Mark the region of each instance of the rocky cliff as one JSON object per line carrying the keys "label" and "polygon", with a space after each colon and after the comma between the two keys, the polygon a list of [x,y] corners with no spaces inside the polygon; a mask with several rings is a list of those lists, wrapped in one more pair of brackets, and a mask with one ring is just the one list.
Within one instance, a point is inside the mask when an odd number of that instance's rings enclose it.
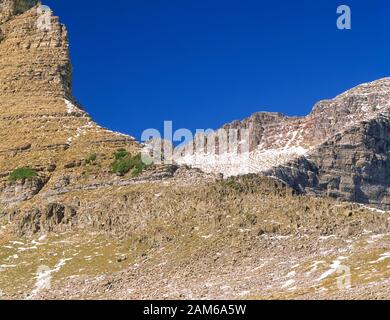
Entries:
{"label": "rocky cliff", "polygon": [[[143,179],[149,181],[174,176],[178,166],[166,166],[154,167],[135,180],[130,175],[114,175],[111,167],[116,150],[121,149],[136,155],[142,147],[131,137],[107,130],[94,123],[72,95],[72,70],[69,56],[67,31],[58,18],[49,13],[50,28],[40,29],[38,24],[41,13],[39,1],[15,0],[2,0],[1,4],[0,25],[0,108],[0,200],[4,206],[9,207],[30,201],[44,203],[56,196],[62,196],[71,192],[127,185]],[[288,117],[279,113],[259,112],[244,120],[225,125],[222,129],[249,129],[249,153],[207,155],[197,154],[177,159],[178,164],[202,169],[206,173],[233,176],[254,173],[275,177],[285,182],[301,193],[334,197],[339,199],[372,204],[386,208],[390,208],[389,190],[388,129],[390,102],[390,79],[384,79],[361,85],[340,95],[334,99],[319,102],[307,117]],[[33,178],[10,181],[9,177],[16,168],[31,168],[38,174]],[[191,176],[193,172],[183,169]]]}
{"label": "rocky cliff", "polygon": [[[100,228],[111,219],[118,220],[126,206],[117,192],[128,186],[141,183],[151,183],[171,180],[175,183],[193,183],[200,179],[206,181],[215,178],[195,170],[189,170],[172,165],[149,166],[135,175],[131,172],[113,171],[113,164],[122,155],[127,158],[138,155],[142,146],[132,137],[105,129],[96,124],[76,101],[72,94],[72,70],[69,55],[67,30],[51,12],[45,13],[49,15],[48,22],[49,28],[40,28],[38,23],[43,11],[38,1],[17,0],[5,0],[1,2],[0,29],[0,71],[0,219],[6,217],[22,234],[68,229],[74,226],[90,226]],[[19,170],[32,173],[31,177],[23,176],[10,179]],[[95,192],[95,198],[87,196],[88,192]],[[126,227],[117,223],[112,229]],[[126,166],[130,159],[120,164]],[[127,226],[134,223],[129,218]]]}
{"label": "rocky cliff", "polygon": [[346,92],[331,100],[325,100],[317,103],[310,114],[305,117],[288,117],[278,113],[257,113],[247,119],[225,125],[222,129],[249,129],[250,149],[247,154],[218,154],[212,158],[203,154],[185,157],[178,162],[195,166],[207,172],[222,173],[229,176],[251,173],[257,173],[276,177],[286,182],[300,192],[315,195],[329,196],[344,200],[371,204],[390,209],[389,186],[390,163],[389,158],[390,78],[386,78],[374,82],[361,85]]}
{"label": "rocky cliff", "polygon": [[[0,299],[54,299],[168,299],[199,299],[368,298],[389,299],[389,213],[357,204],[344,203],[331,199],[308,197],[297,193],[307,193],[375,204],[387,204],[389,130],[388,107],[389,80],[385,79],[356,88],[332,100],[320,102],[308,117],[292,118],[276,113],[259,113],[243,121],[237,121],[224,128],[249,128],[249,155],[196,155],[177,160],[205,170],[175,165],[140,166],[135,172],[118,170],[137,160],[141,147],[133,138],[101,128],[87,114],[72,95],[72,76],[66,29],[55,16],[49,15],[50,28],[38,28],[37,23],[42,13],[37,0],[0,0]],[[350,271],[353,281],[352,288],[340,288],[338,268],[341,264]],[[237,177],[222,179],[219,172]],[[49,274],[51,282],[48,288],[44,282]]]}
{"label": "rocky cliff", "polygon": [[[108,168],[99,170],[99,178],[91,179],[96,184],[103,181],[107,183],[114,178],[110,173],[108,164],[112,157],[112,153],[119,148],[124,148],[133,154],[140,148],[133,138],[104,129],[94,123],[72,96],[72,71],[68,49],[68,38],[66,29],[55,16],[49,16],[50,28],[42,31],[37,25],[41,13],[36,1],[19,1],[1,0],[0,32],[1,36],[0,43],[0,111],[0,200],[5,203],[12,203],[29,199],[40,192],[54,192],[64,186],[79,188],[81,177],[85,180],[82,184],[88,184],[88,178],[94,174],[94,167],[89,168],[88,174],[82,174],[87,170],[85,161],[91,154],[95,154],[98,162]],[[31,181],[10,182],[8,178],[10,173],[17,168],[29,167],[39,174]]]}

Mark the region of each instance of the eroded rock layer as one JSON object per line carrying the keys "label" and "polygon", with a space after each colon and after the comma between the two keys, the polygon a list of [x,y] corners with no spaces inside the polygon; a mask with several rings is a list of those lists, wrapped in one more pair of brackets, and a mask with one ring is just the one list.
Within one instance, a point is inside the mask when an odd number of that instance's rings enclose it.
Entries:
{"label": "eroded rock layer", "polygon": [[316,104],[312,112],[307,117],[288,117],[278,113],[257,113],[247,119],[225,125],[222,129],[249,129],[249,153],[229,153],[213,155],[197,154],[179,159],[179,163],[190,165],[211,173],[221,173],[230,176],[252,173],[258,173],[276,177],[286,182],[298,191],[316,195],[325,195],[345,200],[371,204],[390,209],[389,178],[390,173],[389,150],[390,94],[390,79],[387,78],[361,85],[346,92],[331,100],[325,100]]}
{"label": "eroded rock layer", "polygon": [[[122,147],[133,153],[138,151],[138,144],[130,137],[104,129],[92,121],[88,115],[77,103],[72,95],[72,71],[68,50],[68,38],[66,29],[56,17],[49,15],[50,29],[40,29],[38,24],[41,12],[36,1],[11,1],[5,0],[1,2],[0,29],[0,71],[0,180],[0,200],[4,203],[13,203],[31,198],[42,191],[59,188],[64,182],[71,189],[73,184],[78,185],[81,178],[87,180],[93,173],[84,175],[86,168],[82,166],[90,154],[96,154],[103,167],[93,179],[95,184],[115,178],[110,172],[109,163],[115,150]],[[7,177],[14,169],[28,166],[40,174],[32,181],[9,182]]]}
{"label": "eroded rock layer", "polygon": [[[197,166],[194,160],[199,160],[201,170],[175,164],[143,166],[136,176],[131,172],[113,172],[113,162],[139,153],[141,147],[133,138],[98,127],[73,99],[67,33],[56,17],[50,16],[50,29],[38,29],[38,0],[0,0],[0,299],[168,299],[199,299],[368,298],[389,299],[389,213],[361,205],[298,195],[296,191],[376,204],[387,204],[389,134],[388,99],[390,80],[386,79],[358,87],[332,100],[320,102],[308,117],[291,119],[280,114],[259,113],[246,120],[234,122],[225,128],[250,128],[250,153],[248,161],[228,155],[195,158],[187,157],[182,162]],[[338,266],[350,268],[352,287],[340,288]],[[219,172],[229,175],[262,173],[223,179]],[[52,276],[49,289],[44,282],[46,275]],[[261,176],[272,175],[278,179]]]}

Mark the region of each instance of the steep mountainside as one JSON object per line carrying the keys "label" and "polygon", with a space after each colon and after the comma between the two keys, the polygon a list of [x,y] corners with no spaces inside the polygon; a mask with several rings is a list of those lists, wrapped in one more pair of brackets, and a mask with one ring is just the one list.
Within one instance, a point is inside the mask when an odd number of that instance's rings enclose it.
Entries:
{"label": "steep mountainside", "polygon": [[[356,204],[340,203],[332,200],[296,196],[292,189],[281,183],[257,176],[246,176],[222,181],[210,181],[191,179],[186,185],[179,179],[168,179],[163,182],[146,182],[120,187],[113,187],[72,193],[55,199],[57,204],[52,204],[46,219],[38,219],[39,211],[30,211],[23,224],[25,231],[34,230],[34,226],[40,226],[40,233],[27,237],[15,237],[6,223],[0,230],[0,287],[5,298],[97,299],[200,299],[261,299],[364,298],[385,299],[390,297],[389,283],[390,275],[389,263],[390,215],[385,212],[369,209]],[[338,285],[343,274],[351,278],[351,287]],[[52,276],[50,289],[45,286],[45,272]],[[61,208],[60,203],[72,203],[74,207]],[[77,208],[77,214],[72,216],[71,208]],[[65,218],[59,223],[62,214]]]}
{"label": "steep mountainside", "polygon": [[190,165],[211,173],[223,173],[227,176],[231,176],[252,173],[259,173],[276,177],[286,182],[300,192],[317,195],[322,195],[390,208],[390,163],[389,156],[390,86],[390,77],[373,82],[361,85],[342,94],[334,99],[319,102],[307,117],[288,117],[278,113],[257,113],[247,119],[226,125],[222,129],[250,129],[249,153],[207,155],[203,153],[186,156],[178,160],[179,163]]}
{"label": "steep mountainside", "polygon": [[[13,0],[1,1],[0,78],[0,200],[2,213],[20,233],[33,233],[54,230],[57,225],[70,228],[75,225],[97,226],[103,220],[121,213],[121,198],[114,193],[116,189],[139,183],[171,179],[186,184],[190,180],[193,184],[198,178],[207,181],[216,177],[202,174],[196,170],[163,165],[139,166],[137,172],[122,169],[135,161],[129,157],[140,154],[141,145],[131,137],[105,129],[96,124],[78,104],[72,95],[72,75],[68,47],[67,31],[57,17],[50,15],[50,28],[41,30],[38,25],[41,11],[37,1]],[[108,203],[87,197],[83,199],[85,192],[99,190],[113,196]],[[34,174],[13,179],[13,176],[27,171]],[[107,212],[107,205],[112,206],[112,212]],[[84,213],[88,214],[89,219],[82,219]],[[116,162],[118,171],[113,169]]]}
{"label": "steep mountainside", "polygon": [[[191,155],[178,160],[205,170],[177,165],[143,165],[139,161],[140,144],[130,137],[104,129],[94,123],[72,96],[72,78],[66,30],[57,17],[50,16],[51,30],[41,30],[37,25],[40,13],[37,0],[0,0],[0,299],[35,299],[44,298],[65,299],[204,298],[213,299],[360,298],[389,299],[390,217],[389,212],[333,199],[308,197],[303,192],[378,204],[387,202],[388,105],[389,80],[385,79],[356,88],[332,100],[319,103],[310,116],[303,118],[289,118],[279,114],[259,113],[246,120],[225,126],[250,128],[250,161],[246,162],[239,156],[199,156],[200,166]],[[229,175],[261,173],[223,179],[219,172]]]}
{"label": "steep mountainside", "polygon": [[[51,17],[51,31],[42,31],[37,27],[38,13],[37,6],[25,11],[38,1],[10,1],[6,0],[1,2],[7,15],[1,14],[0,32],[2,36],[0,40],[0,108],[1,112],[0,123],[0,201],[10,203],[30,198],[43,189],[47,191],[55,189],[65,183],[70,186],[78,180],[82,172],[80,166],[90,154],[96,153],[101,162],[111,158],[113,152],[119,148],[125,148],[134,154],[139,147],[133,138],[106,130],[95,124],[76,102],[71,93],[71,67],[69,57],[67,32],[64,26],[60,24],[57,17]],[[8,182],[8,176],[14,170],[21,167],[30,167],[40,174],[34,181],[12,183]],[[101,177],[105,182],[113,176],[102,170]]]}

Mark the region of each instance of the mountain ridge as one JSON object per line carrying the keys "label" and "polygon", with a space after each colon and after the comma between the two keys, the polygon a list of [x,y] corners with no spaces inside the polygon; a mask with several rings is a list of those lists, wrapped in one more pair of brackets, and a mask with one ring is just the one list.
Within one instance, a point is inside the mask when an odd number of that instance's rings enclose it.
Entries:
{"label": "mountain ridge", "polygon": [[[113,176],[110,167],[110,162],[116,150],[126,148],[132,155],[141,152],[142,146],[132,137],[107,130],[97,125],[76,101],[72,94],[72,70],[69,55],[67,30],[59,21],[58,17],[50,16],[51,30],[44,31],[37,29],[37,1],[18,1],[4,0],[7,16],[0,25],[4,37],[0,43],[0,54],[5,57],[0,63],[0,68],[5,71],[0,76],[0,102],[2,110],[0,121],[1,132],[0,153],[6,156],[0,161],[0,199],[10,205],[31,199],[39,194],[48,195],[102,185],[127,184],[128,177]],[[373,119],[380,118],[382,113],[387,114],[390,106],[390,78],[384,78],[375,81],[359,85],[331,99],[319,101],[308,115],[301,117],[290,117],[277,112],[258,112],[245,119],[224,125],[222,129],[249,129],[249,154],[217,154],[210,157],[203,154],[186,155],[175,160],[179,166],[189,166],[215,176],[222,173],[225,177],[255,173],[278,179],[293,187],[297,192],[334,197],[343,200],[372,204],[384,208],[390,207],[386,200],[390,187],[381,179],[368,184],[368,195],[361,189],[362,179],[357,173],[366,162],[360,167],[351,167],[342,176],[328,172],[335,163],[332,159],[316,163],[321,156],[317,154],[329,141]],[[10,173],[18,167],[31,167],[40,174],[34,181],[11,183],[7,180]],[[170,176],[171,167],[162,165],[160,169],[152,169],[145,178],[165,172]],[[95,154],[100,158],[99,167],[89,168],[85,159]],[[365,154],[373,155],[375,151],[365,148]],[[345,163],[355,156],[350,153]],[[358,178],[346,178],[353,173]],[[374,194],[371,189],[377,188],[381,189]],[[15,9],[22,3],[23,10]],[[359,148],[350,144],[348,148]],[[92,172],[85,175],[86,169]]]}
{"label": "mountain ridge", "polygon": [[[296,162],[302,159],[318,158],[322,155],[316,154],[330,141],[362,127],[376,119],[388,119],[390,115],[390,78],[383,78],[378,80],[359,85],[331,99],[323,100],[315,104],[312,111],[306,116],[300,117],[289,117],[279,113],[265,112],[257,113],[241,121],[235,121],[222,127],[226,130],[249,129],[249,153],[238,154],[230,153],[209,155],[203,153],[188,155],[178,159],[179,163],[193,166],[210,173],[222,173],[226,176],[232,176],[253,173],[269,175],[283,180],[300,192],[321,195],[334,196],[340,199],[368,203],[384,207],[390,205],[385,201],[375,201],[379,194],[370,194],[366,200],[363,195],[359,196],[354,195],[352,190],[357,188],[352,182],[345,187],[351,189],[350,194],[340,191],[340,196],[335,194],[337,190],[325,190],[328,186],[317,187],[321,177],[308,177],[315,175],[322,167],[311,171],[309,167],[318,165],[306,163],[306,169]],[[366,145],[362,149],[355,140],[360,139],[357,135],[350,137],[349,146],[350,150],[347,162],[358,157],[363,153],[383,157],[383,166],[388,167],[387,151],[374,150],[376,145],[381,144],[387,150],[388,143],[383,134],[372,138],[377,140],[375,146]],[[345,173],[352,175],[369,163],[363,159],[359,165],[349,167],[350,171]],[[367,189],[376,184],[384,184],[383,179],[366,185]],[[382,192],[389,192],[388,185],[383,185]],[[333,166],[332,159],[329,159],[329,167]],[[305,181],[299,181],[305,175]],[[386,170],[385,177],[389,176]]]}
{"label": "mountain ridge", "polygon": [[[331,102],[321,102],[318,111],[323,116],[309,123],[288,120],[280,115],[258,114],[253,117],[251,152],[259,147],[270,148],[321,146],[319,151],[275,167],[272,171],[227,178],[184,165],[170,164],[143,166],[138,161],[143,146],[133,138],[101,128],[76,102],[72,94],[72,71],[69,56],[67,31],[58,18],[50,15],[51,31],[37,28],[39,2],[24,0],[0,0],[4,10],[0,13],[0,299],[311,299],[386,299],[390,297],[388,260],[389,256],[390,212],[347,201],[354,200],[372,205],[388,204],[387,192],[390,145],[390,121],[388,115],[377,116],[376,106],[387,99],[380,88],[388,88],[387,80],[380,86],[361,85],[358,95],[341,97],[336,102],[346,110],[358,108],[361,115],[366,117],[370,110],[376,115],[340,134],[331,134],[346,123],[338,122]],[[351,284],[340,285],[340,277],[349,273]],[[243,120],[229,126],[238,127],[248,125],[249,121]],[[334,123],[331,132],[323,131],[329,123]],[[235,165],[246,165],[239,158]],[[342,118],[352,121],[344,111]],[[367,96],[366,91],[379,91]],[[326,144],[318,144],[325,136]],[[333,120],[323,115],[333,114]],[[377,204],[366,200],[378,199]],[[269,153],[271,163],[275,154]]]}

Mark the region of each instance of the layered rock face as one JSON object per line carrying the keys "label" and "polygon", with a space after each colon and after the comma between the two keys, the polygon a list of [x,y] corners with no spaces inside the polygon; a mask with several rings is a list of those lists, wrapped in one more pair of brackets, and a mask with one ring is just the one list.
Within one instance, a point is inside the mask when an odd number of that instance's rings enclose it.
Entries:
{"label": "layered rock face", "polygon": [[[3,0],[1,4],[0,43],[0,198],[0,221],[8,220],[17,233],[27,234],[60,230],[66,230],[75,226],[99,228],[105,225],[115,230],[129,228],[137,221],[134,217],[140,213],[142,206],[135,212],[127,204],[123,204],[121,192],[136,184],[164,183],[181,184],[193,184],[198,180],[204,183],[215,177],[206,175],[198,170],[190,170],[173,165],[153,165],[142,171],[140,175],[134,177],[131,171],[121,174],[113,172],[112,165],[116,159],[115,154],[120,150],[130,156],[139,155],[141,146],[134,138],[102,128],[94,122],[76,101],[72,94],[72,71],[68,49],[68,38],[66,29],[52,13],[45,13],[46,25],[41,29],[39,23],[43,11],[41,5],[34,1]],[[18,169],[31,169],[37,174],[32,177],[18,179],[14,181],[9,177]],[[126,216],[126,223],[118,223],[113,226],[112,220],[118,221],[122,215]],[[141,193],[134,198],[135,203],[143,202]],[[95,196],[89,197],[92,192]]]}
{"label": "layered rock face", "polygon": [[287,182],[299,191],[313,195],[329,196],[344,200],[375,205],[388,210],[390,206],[390,167],[389,154],[390,120],[387,115],[379,115],[375,118],[364,122],[342,133],[338,134],[316,148],[306,156],[294,160],[282,166],[270,170],[267,174],[277,177]]}
{"label": "layered rock face", "polygon": [[6,21],[12,17],[13,16],[24,12],[38,4],[40,2],[37,0],[1,0],[0,3],[0,23],[2,23]]}
{"label": "layered rock face", "polygon": [[[204,170],[175,165],[152,165],[135,177],[131,173],[115,175],[112,165],[121,154],[134,155],[142,148],[133,138],[98,127],[72,97],[67,33],[56,17],[49,15],[50,28],[39,28],[37,24],[41,16],[37,1],[19,0],[0,0],[0,299],[171,299],[201,299],[366,298],[389,299],[389,270],[387,265],[390,223],[389,213],[357,204],[297,195],[296,190],[365,202],[387,203],[389,132],[388,102],[390,81],[386,79],[358,87],[332,100],[319,103],[309,117],[291,118],[275,113],[258,113],[246,120],[226,125],[225,129],[249,129],[249,154],[242,153],[243,148],[235,155],[221,153],[221,140],[218,140],[218,154],[212,156],[199,154],[181,157],[177,162],[191,164]],[[334,268],[342,263],[351,268],[353,281],[351,291],[341,290],[339,284],[340,273]],[[48,289],[42,285],[42,273],[54,275]],[[17,168],[32,176],[12,180]],[[223,179],[213,172],[227,175],[255,174]]]}
{"label": "layered rock face", "polygon": [[[40,202],[75,191],[92,190],[113,186],[123,186],[135,182],[127,177],[118,177],[111,172],[112,154],[121,147],[134,154],[139,152],[140,146],[133,138],[101,128],[93,122],[72,96],[72,70],[69,56],[67,31],[56,16],[49,15],[50,28],[40,29],[38,23],[42,13],[38,1],[2,0],[1,4],[0,25],[0,109],[0,201],[7,206],[35,198]],[[341,199],[390,207],[389,190],[389,169],[388,150],[390,79],[384,79],[359,86],[333,99],[319,102],[307,117],[288,117],[278,113],[259,112],[244,120],[225,125],[222,129],[249,130],[248,140],[249,152],[186,155],[176,160],[179,165],[185,164],[201,169],[207,173],[233,176],[254,173],[277,177],[295,188],[298,192],[336,197]],[[29,167],[37,171],[39,175],[31,179],[12,182],[7,179],[12,171],[23,167]],[[178,167],[163,166],[145,176],[147,181],[174,176]],[[99,159],[96,166],[88,166],[87,157],[92,154]]]}
{"label": "layered rock face", "polygon": [[390,90],[390,78],[361,85],[342,94],[334,99],[322,101],[316,104],[312,112],[307,117],[288,117],[278,113],[258,113],[242,121],[236,121],[223,127],[223,129],[249,129],[249,153],[207,155],[203,154],[183,157],[179,162],[197,167],[208,172],[220,172],[228,176],[252,173],[261,173],[281,179],[299,191],[311,194],[331,196],[345,200],[374,204],[390,209],[389,186],[390,163],[388,157],[389,152]]}
{"label": "layered rock face", "polygon": [[[119,148],[125,148],[130,152],[137,152],[139,147],[133,138],[106,130],[94,123],[73,98],[71,89],[72,73],[68,50],[68,38],[66,28],[60,23],[58,18],[49,14],[50,28],[41,29],[38,24],[42,12],[37,1],[29,0],[2,0],[1,4],[0,19],[0,111],[0,200],[5,203],[12,203],[31,198],[43,189],[47,191],[59,189],[65,184],[71,189],[72,185],[80,188],[89,181],[79,182],[85,169],[80,167],[90,153],[97,154],[104,164],[112,158],[112,152]],[[40,174],[32,181],[25,181],[14,183],[8,181],[9,172],[21,167],[30,167]],[[99,177],[90,178],[95,184],[101,181],[107,182],[112,176],[109,171],[109,165],[105,165],[108,169],[99,171]],[[84,175],[83,180],[89,180]]]}

